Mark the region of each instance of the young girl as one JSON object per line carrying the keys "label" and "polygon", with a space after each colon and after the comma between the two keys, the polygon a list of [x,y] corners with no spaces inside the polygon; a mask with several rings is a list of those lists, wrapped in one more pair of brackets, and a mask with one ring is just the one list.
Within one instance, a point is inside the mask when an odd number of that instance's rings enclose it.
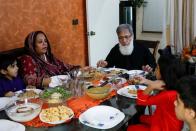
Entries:
{"label": "young girl", "polygon": [[[157,67],[155,71],[157,80],[155,81],[151,81],[144,78],[140,78],[143,80],[140,82],[147,84],[148,86],[144,91],[140,90],[137,92],[138,96],[137,103],[139,105],[156,105],[156,109],[153,115],[152,116],[146,115],[144,115],[140,117],[140,122],[143,124],[134,125],[130,125],[127,130],[130,131],[162,131],[160,130],[167,131],[180,131],[182,127],[182,121],[178,120],[176,117],[174,109],[174,104],[173,104],[176,98],[176,94],[177,94],[175,90],[176,86],[175,85],[178,79],[184,75],[185,73],[185,69],[183,65],[175,57],[171,55],[166,55],[168,56],[160,56]],[[161,92],[153,96],[149,94],[154,90],[158,90]]]}
{"label": "young girl", "polygon": [[25,88],[25,85],[23,81],[18,75],[18,69],[17,62],[15,57],[10,55],[1,55],[0,60],[0,97],[7,96],[13,96],[15,91],[21,90]]}

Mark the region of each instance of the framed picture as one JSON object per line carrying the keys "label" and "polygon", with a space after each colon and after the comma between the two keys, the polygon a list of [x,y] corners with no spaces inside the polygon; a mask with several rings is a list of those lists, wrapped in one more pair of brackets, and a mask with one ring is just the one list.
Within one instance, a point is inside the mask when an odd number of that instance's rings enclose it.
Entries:
{"label": "framed picture", "polygon": [[146,2],[143,9],[143,23],[142,32],[157,33],[162,33],[163,23],[164,12],[165,4],[165,0],[146,0]]}

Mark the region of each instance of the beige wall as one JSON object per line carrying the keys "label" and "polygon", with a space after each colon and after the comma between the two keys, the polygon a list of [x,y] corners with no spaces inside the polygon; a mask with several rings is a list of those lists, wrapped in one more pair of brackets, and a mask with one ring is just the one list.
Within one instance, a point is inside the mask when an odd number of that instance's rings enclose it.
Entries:
{"label": "beige wall", "polygon": [[[159,48],[162,48],[162,33],[143,33],[142,30],[143,16],[143,7],[139,7],[141,8],[137,8],[137,12],[136,17],[137,15],[136,22],[137,23],[136,26],[137,26],[136,29],[136,35],[137,39],[146,40],[159,40],[160,42]],[[157,56],[158,58],[158,55]]]}
{"label": "beige wall", "polygon": [[142,33],[142,29],[143,15],[143,7],[139,7],[141,8],[137,8],[137,16],[136,14],[137,18],[136,20],[137,26],[136,28],[137,32],[136,33],[137,39],[152,40],[157,40],[161,41],[162,37],[162,33]]}
{"label": "beige wall", "polygon": [[[86,21],[85,0],[75,0],[72,2],[69,0],[0,0],[0,51],[3,51],[23,46],[24,40],[28,33],[35,30],[41,30],[46,33],[51,44],[52,50],[55,56],[62,60],[71,64],[76,64],[85,65],[87,62],[87,54]],[[78,25],[72,25],[72,19],[77,19],[76,18],[80,21]]]}

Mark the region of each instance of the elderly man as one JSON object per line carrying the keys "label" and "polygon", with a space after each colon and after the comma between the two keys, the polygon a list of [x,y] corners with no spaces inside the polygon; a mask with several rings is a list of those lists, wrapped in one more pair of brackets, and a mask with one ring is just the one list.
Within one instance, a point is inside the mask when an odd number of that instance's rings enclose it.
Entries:
{"label": "elderly man", "polygon": [[141,45],[137,44],[133,42],[134,36],[132,28],[129,24],[122,24],[120,25],[119,25],[116,31],[117,35],[118,35],[119,43],[114,46],[111,50],[106,59],[107,60],[101,60],[97,62],[97,66],[100,67],[114,67],[121,68],[129,70],[137,69],[140,70],[142,69],[148,71],[152,71],[156,66],[155,60],[154,57],[149,50],[149,49]]}

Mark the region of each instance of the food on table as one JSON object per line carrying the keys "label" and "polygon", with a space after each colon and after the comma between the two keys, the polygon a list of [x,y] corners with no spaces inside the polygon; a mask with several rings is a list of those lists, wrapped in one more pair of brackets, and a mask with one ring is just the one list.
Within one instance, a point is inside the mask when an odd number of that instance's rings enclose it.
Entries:
{"label": "food on table", "polygon": [[94,99],[101,99],[105,98],[109,95],[110,91],[110,87],[105,87],[107,86],[103,87],[97,87],[91,88],[87,90],[86,89],[86,94],[90,97]]}
{"label": "food on table", "polygon": [[62,87],[58,86],[58,87],[47,89],[46,90],[42,92],[40,97],[45,100],[49,103],[58,103],[62,102],[68,98],[71,97],[71,92],[64,89],[64,87]]}
{"label": "food on table", "polygon": [[32,112],[33,110],[33,108],[28,106],[24,106],[17,108],[16,112],[19,113]]}
{"label": "food on table", "polygon": [[83,71],[82,74],[78,77],[84,78],[90,80],[100,79],[104,77],[104,73],[103,75],[101,72],[96,69],[89,69],[91,70]]}
{"label": "food on table", "polygon": [[135,85],[140,83],[141,79],[139,77],[135,77],[131,79],[130,79],[127,81],[129,85]]}
{"label": "food on table", "polygon": [[34,90],[25,90],[25,91],[21,93],[18,95],[19,99],[23,100],[27,98],[35,98],[39,97],[39,93],[38,95]]}
{"label": "food on table", "polygon": [[111,82],[112,83],[117,84],[121,82],[121,78],[114,78],[116,79],[112,79]]}
{"label": "food on table", "polygon": [[105,76],[103,78],[104,82],[105,81],[109,80],[109,77]]}
{"label": "food on table", "polygon": [[58,121],[66,121],[73,117],[74,114],[72,110],[69,108],[63,105],[60,106],[47,108],[48,109],[43,109],[40,114],[40,118],[43,122],[50,123]]}
{"label": "food on table", "polygon": [[133,94],[137,94],[137,90],[135,89],[130,89],[129,88],[128,93]]}
{"label": "food on table", "polygon": [[114,70],[106,71],[107,75],[108,76],[112,76],[120,74],[124,72],[124,70],[118,70],[112,69]]}

